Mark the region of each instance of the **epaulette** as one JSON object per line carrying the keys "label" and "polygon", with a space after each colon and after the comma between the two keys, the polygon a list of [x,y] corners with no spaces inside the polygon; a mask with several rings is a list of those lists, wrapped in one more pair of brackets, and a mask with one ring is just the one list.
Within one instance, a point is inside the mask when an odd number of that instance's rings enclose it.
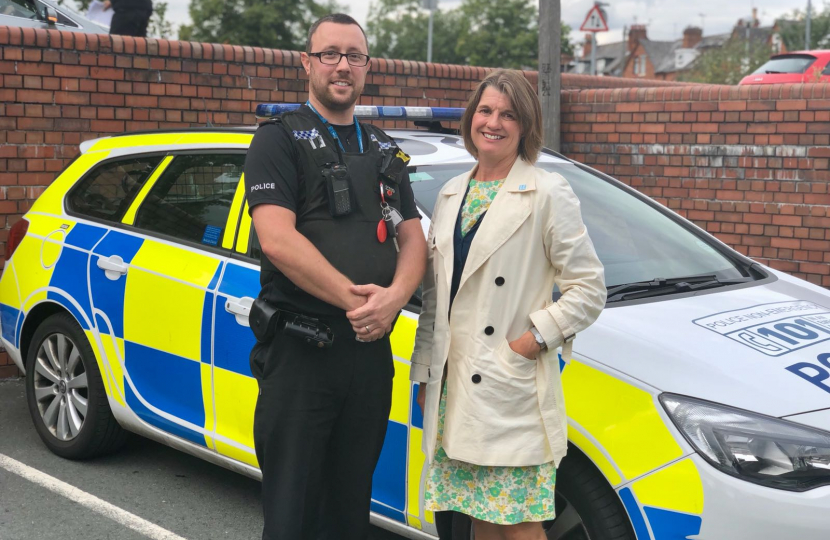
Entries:
{"label": "epaulette", "polygon": [[282,124],[282,120],[281,117],[274,117],[259,123],[258,128],[271,124]]}

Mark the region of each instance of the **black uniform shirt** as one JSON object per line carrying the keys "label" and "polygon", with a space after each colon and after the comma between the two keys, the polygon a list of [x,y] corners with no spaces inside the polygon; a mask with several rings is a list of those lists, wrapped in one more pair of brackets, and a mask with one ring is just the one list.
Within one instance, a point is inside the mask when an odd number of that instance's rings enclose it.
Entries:
{"label": "black uniform shirt", "polygon": [[[306,204],[306,193],[304,187],[304,172],[298,167],[299,156],[288,132],[282,125],[269,123],[258,128],[250,146],[245,164],[245,178],[249,211],[259,204],[272,204],[286,208],[297,214],[298,221],[302,219],[301,210],[311,206]],[[419,217],[407,171],[404,170],[399,181],[401,192],[401,214],[405,220]],[[354,123],[344,126],[333,125],[347,153],[355,153],[359,152]],[[370,143],[367,134],[363,130],[364,148]],[[327,205],[329,201],[312,201],[313,205],[323,204]]]}
{"label": "black uniform shirt", "polygon": [[[287,126],[276,123],[268,123],[259,127],[252,141],[245,163],[245,179],[249,212],[261,204],[273,204],[290,210],[296,214],[298,231],[306,235],[333,265],[356,282],[387,286],[392,274],[383,261],[390,261],[380,253],[391,248],[391,242],[379,251],[374,224],[369,229],[352,219],[344,220],[333,237],[325,237],[324,245],[316,243],[321,239],[320,218],[331,220],[327,192],[319,187],[320,168],[304,170],[312,165],[300,151]],[[262,258],[261,280],[263,287],[274,284],[281,292],[281,300],[271,298],[276,302],[284,302],[285,309],[293,308],[309,313],[331,311],[332,307],[310,297],[303,297],[299,289],[289,282],[263,254]],[[404,220],[419,217],[407,171],[403,170],[399,179],[394,205],[399,209]],[[344,145],[346,161],[360,155],[354,124],[344,126],[333,126]],[[359,174],[352,178],[352,187],[365,195],[370,192],[375,193],[376,204],[380,203],[377,185],[379,178],[371,178]],[[364,151],[368,152],[376,142],[370,140],[365,128],[363,134]],[[301,111],[307,118],[314,113]],[[337,144],[327,137],[328,145]],[[390,271],[394,273],[394,263]]]}

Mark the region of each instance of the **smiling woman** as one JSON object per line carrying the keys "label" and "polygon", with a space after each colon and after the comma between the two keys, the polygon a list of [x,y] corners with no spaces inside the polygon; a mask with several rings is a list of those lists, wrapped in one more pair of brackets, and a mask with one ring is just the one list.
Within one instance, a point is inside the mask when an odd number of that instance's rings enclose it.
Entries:
{"label": "smiling woman", "polygon": [[[556,347],[563,346],[563,357],[569,359],[574,335],[593,323],[605,303],[604,271],[583,224],[577,199],[564,177],[535,166],[542,144],[541,108],[534,89],[520,71],[495,70],[484,79],[469,102],[460,127],[466,149],[479,160],[473,170],[449,180],[438,195],[428,245],[433,247],[423,285],[423,304],[412,360],[411,379],[419,383],[418,401],[424,412],[424,451],[430,461],[424,494],[426,510],[459,512],[472,517],[477,540],[492,540],[515,534],[530,540],[545,540],[542,522],[555,518],[554,491],[558,465],[565,453],[567,432]],[[555,303],[549,302],[556,284],[562,293]]]}

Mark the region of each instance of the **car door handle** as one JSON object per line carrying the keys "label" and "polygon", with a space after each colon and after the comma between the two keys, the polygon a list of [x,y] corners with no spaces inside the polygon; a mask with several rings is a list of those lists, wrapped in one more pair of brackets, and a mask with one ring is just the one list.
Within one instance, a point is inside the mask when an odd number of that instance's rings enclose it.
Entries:
{"label": "car door handle", "polygon": [[230,313],[235,315],[236,320],[240,325],[249,326],[248,318],[254,299],[250,297],[244,297],[240,298],[228,298],[225,303],[225,310]]}
{"label": "car door handle", "polygon": [[111,280],[116,280],[120,278],[120,276],[126,274],[129,268],[129,265],[123,261],[121,257],[117,255],[113,255],[108,258],[104,258],[103,256],[99,256],[97,263],[98,268],[104,270],[107,278]]}

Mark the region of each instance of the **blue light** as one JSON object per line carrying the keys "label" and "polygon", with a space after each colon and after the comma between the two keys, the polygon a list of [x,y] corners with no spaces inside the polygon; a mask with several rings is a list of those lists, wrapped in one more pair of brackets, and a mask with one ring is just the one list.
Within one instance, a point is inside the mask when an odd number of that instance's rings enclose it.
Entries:
{"label": "blue light", "polygon": [[256,109],[256,118],[271,118],[282,115],[284,113],[296,110],[300,107],[300,104],[259,104]]}
{"label": "blue light", "polygon": [[[376,106],[359,105],[355,107],[355,117],[364,120],[372,119],[403,120],[414,121],[418,120],[435,121],[439,120],[452,121],[460,121],[464,112],[464,108],[436,107]],[[272,118],[299,108],[301,104],[275,104],[259,104],[256,109],[256,118]]]}

